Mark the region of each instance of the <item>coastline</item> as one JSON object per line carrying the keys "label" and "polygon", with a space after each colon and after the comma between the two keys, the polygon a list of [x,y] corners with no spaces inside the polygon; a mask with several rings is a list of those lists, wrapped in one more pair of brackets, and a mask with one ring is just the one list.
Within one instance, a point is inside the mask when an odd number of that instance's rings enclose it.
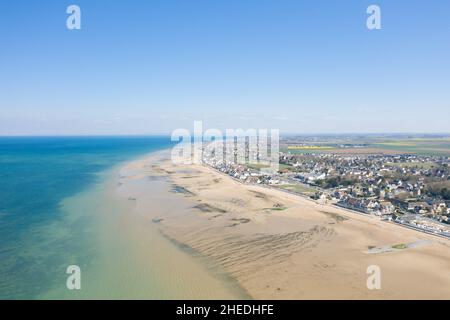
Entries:
{"label": "coastline", "polygon": [[[61,299],[155,299],[173,299],[177,300],[196,299],[249,299],[248,295],[225,273],[211,267],[207,260],[200,257],[195,257],[195,253],[180,244],[170,241],[161,233],[153,222],[135,213],[138,206],[137,200],[127,196],[123,193],[134,189],[133,182],[124,186],[117,180],[126,179],[121,169],[138,160],[124,161],[99,173],[99,181],[73,196],[64,199],[61,204],[65,223],[70,224],[72,220],[82,217],[85,224],[85,230],[82,237],[75,239],[81,241],[88,239],[89,247],[83,244],[80,248],[90,255],[83,260],[78,259],[79,251],[68,252],[74,258],[67,264],[75,264],[80,266],[82,276],[81,283],[81,290],[67,290],[65,283],[66,274],[63,272],[60,280],[50,289],[40,294],[37,298],[46,300]],[[163,194],[158,191],[159,185],[153,186],[142,181],[136,187],[153,190],[159,198]],[[161,153],[164,149],[141,155],[137,159],[152,157]],[[166,193],[166,198],[176,203],[176,196]],[[63,265],[60,270],[65,270],[67,265]]]}
{"label": "coastline", "polygon": [[[350,213],[355,214],[362,215],[368,218],[380,219],[374,216],[348,207],[340,206],[334,203],[330,204],[326,203],[322,203],[317,200],[312,199],[306,195],[299,193],[293,192],[289,190],[262,184],[257,186],[270,190],[275,190],[279,191],[296,196],[305,200],[310,201],[316,204],[330,206],[346,211]],[[405,224],[397,223],[392,221],[379,219],[381,221],[398,226],[426,234],[443,239],[450,240],[448,236],[423,229],[409,225]],[[246,184],[238,179],[224,173],[211,166],[205,165],[204,166],[217,173],[228,177],[241,184],[246,185]]]}
{"label": "coastline", "polygon": [[[182,210],[186,205],[174,194],[169,192],[170,184],[161,176],[152,176],[148,174],[147,170],[149,164],[145,159],[154,159],[166,154],[169,149],[162,149],[117,166],[110,176],[114,185],[109,194],[114,198],[126,202],[129,208],[121,213],[120,229],[127,224],[128,236],[134,238],[129,249],[134,250],[133,245],[139,245],[139,251],[136,252],[141,264],[148,265],[142,271],[141,277],[145,278],[150,270],[153,277],[158,278],[160,287],[156,293],[150,288],[151,294],[146,293],[140,297],[146,299],[206,299],[247,299],[251,297],[228,274],[219,267],[213,264],[208,257],[199,254],[190,247],[163,233],[158,227],[158,221],[153,218],[163,211]],[[140,228],[140,234],[136,235],[135,228]],[[135,168],[135,164],[139,164],[139,169]],[[126,299],[133,295],[131,292]],[[162,290],[167,292],[162,294]]]}
{"label": "coastline", "polygon": [[[208,167],[197,165],[174,165],[168,158],[166,149],[132,162],[121,170],[121,194],[137,201],[136,212],[154,224],[163,235],[197,255],[204,257],[219,270],[223,270],[239,284],[253,299],[420,299],[450,299],[450,241],[367,217],[328,205],[317,204],[301,197],[278,190],[243,184]],[[138,181],[147,180],[157,184],[162,179],[169,181],[171,186],[162,191],[174,195],[183,203],[181,208],[165,202],[152,203],[145,195],[149,190]],[[380,265],[384,279],[382,290],[367,290],[367,266]],[[423,241],[424,245],[387,253],[367,254],[370,248],[380,248]],[[135,184],[133,188],[123,187],[131,182]],[[157,206],[160,210],[151,210]]]}

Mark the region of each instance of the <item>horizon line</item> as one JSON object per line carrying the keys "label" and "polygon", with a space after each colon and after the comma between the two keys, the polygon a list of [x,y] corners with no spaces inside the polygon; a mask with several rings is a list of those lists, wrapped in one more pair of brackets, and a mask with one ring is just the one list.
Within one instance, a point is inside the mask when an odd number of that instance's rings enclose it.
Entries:
{"label": "horizon line", "polygon": [[[7,135],[0,134],[0,138],[27,138],[40,137],[44,138],[46,137],[50,138],[59,137],[63,138],[78,137],[146,137],[169,137],[173,134],[169,133],[153,133],[131,134],[116,134],[113,133],[109,134],[10,134],[12,135],[6,134]],[[300,132],[291,132],[287,133],[280,133],[280,136],[292,136],[296,135],[301,136],[317,136],[332,135],[336,136],[349,135],[413,135],[426,135],[430,136],[435,135],[445,136],[446,135],[450,135],[450,132],[335,132],[337,133],[329,132],[314,132],[310,133]]]}

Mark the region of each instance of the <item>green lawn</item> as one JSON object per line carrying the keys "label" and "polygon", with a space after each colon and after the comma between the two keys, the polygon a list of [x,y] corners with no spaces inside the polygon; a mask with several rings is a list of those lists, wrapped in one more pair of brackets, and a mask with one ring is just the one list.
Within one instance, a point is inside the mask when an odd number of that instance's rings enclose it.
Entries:
{"label": "green lawn", "polygon": [[304,194],[313,194],[317,191],[313,188],[298,184],[289,184],[287,185],[282,185],[278,186],[282,189],[283,189],[294,192]]}

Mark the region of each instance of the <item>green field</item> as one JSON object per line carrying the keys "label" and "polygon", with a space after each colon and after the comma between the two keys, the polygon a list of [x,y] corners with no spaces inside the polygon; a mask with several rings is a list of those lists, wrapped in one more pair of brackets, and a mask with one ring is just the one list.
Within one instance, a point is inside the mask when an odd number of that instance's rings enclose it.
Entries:
{"label": "green field", "polygon": [[420,140],[415,139],[411,140],[403,140],[384,142],[378,143],[373,145],[373,147],[378,148],[388,149],[402,152],[407,153],[425,155],[450,155],[450,143],[447,139],[425,140]]}
{"label": "green field", "polygon": [[[262,163],[257,163],[259,164],[247,164],[246,166],[251,169],[258,170],[264,169],[265,168],[269,168],[270,166],[270,165]],[[286,169],[291,170],[295,168],[291,165],[281,164],[279,164],[279,170],[283,170]]]}
{"label": "green field", "polygon": [[325,140],[307,145],[300,145],[307,143],[299,138],[298,142],[299,146],[294,145],[292,139],[289,142],[289,144],[281,144],[280,151],[291,154],[330,153],[377,153],[378,150],[381,153],[392,153],[407,154],[430,155],[435,155],[450,156],[450,137],[445,136],[439,137],[432,136],[430,137],[416,137],[412,136],[404,137],[377,137],[370,136],[366,137],[356,137],[339,140],[339,138],[329,138],[329,141]]}
{"label": "green field", "polygon": [[297,193],[304,194],[308,195],[315,194],[316,190],[314,188],[298,184],[289,184],[287,185],[280,185],[279,187],[282,189]]}

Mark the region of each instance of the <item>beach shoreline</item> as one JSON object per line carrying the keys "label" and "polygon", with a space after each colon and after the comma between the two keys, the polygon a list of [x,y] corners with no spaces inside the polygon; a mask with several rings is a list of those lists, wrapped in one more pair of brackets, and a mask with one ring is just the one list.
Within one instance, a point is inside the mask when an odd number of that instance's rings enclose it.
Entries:
{"label": "beach shoreline", "polygon": [[154,198],[163,198],[176,206],[179,205],[175,195],[168,192],[158,184],[146,183],[144,174],[142,181],[134,180],[138,184],[128,183],[122,184],[119,180],[126,180],[128,176],[139,172],[122,170],[139,159],[158,156],[167,152],[163,149],[141,155],[136,158],[121,162],[97,173],[98,177],[97,181],[76,194],[62,200],[61,204],[63,220],[68,226],[73,221],[82,220],[85,225],[83,239],[73,238],[78,241],[86,240],[82,247],[87,256],[81,261],[79,251],[73,251],[70,263],[78,265],[82,273],[81,290],[67,290],[65,283],[65,273],[62,279],[35,297],[42,300],[67,299],[73,300],[98,299],[148,299],[157,300],[162,299],[179,300],[202,299],[249,299],[249,297],[228,274],[213,266],[206,258],[197,255],[192,250],[161,233],[154,221],[135,213],[138,206],[137,198],[130,197],[126,193],[141,189],[154,194]]}
{"label": "beach shoreline", "polygon": [[[204,165],[176,165],[171,162],[167,149],[129,163],[123,169],[128,175],[119,179],[122,185],[130,181],[138,185],[141,179],[152,180],[167,179],[172,187],[166,191],[176,195],[183,203],[182,207],[175,208],[164,202],[155,205],[141,197],[146,194],[145,187],[136,187],[133,192],[122,191],[123,196],[132,197],[138,203],[136,212],[153,222],[164,236],[180,245],[188,247],[201,256],[206,257],[220,269],[226,271],[253,299],[450,299],[450,241],[439,238],[324,204],[318,204],[302,197],[271,188],[243,184]],[[379,265],[382,272],[382,290],[369,290],[367,286],[367,268],[372,265]],[[367,254],[370,249],[392,247],[399,244],[405,244],[405,250],[381,250],[376,254]],[[416,242],[425,243],[420,246],[407,246]],[[160,210],[150,210],[156,206]]]}

